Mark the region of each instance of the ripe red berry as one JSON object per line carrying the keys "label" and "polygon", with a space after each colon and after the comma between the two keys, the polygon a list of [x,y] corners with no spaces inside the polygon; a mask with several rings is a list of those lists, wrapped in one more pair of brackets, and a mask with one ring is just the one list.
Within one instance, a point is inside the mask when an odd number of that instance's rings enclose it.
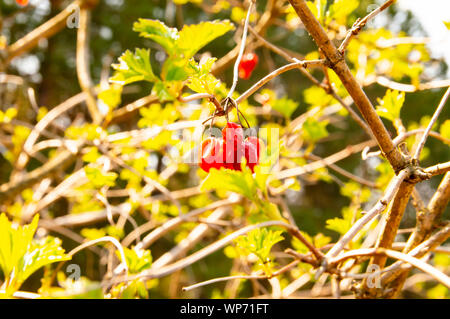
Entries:
{"label": "ripe red berry", "polygon": [[253,136],[251,136],[245,140],[244,144],[245,154],[245,158],[247,162],[247,166],[254,172],[255,167],[259,162],[260,147],[260,143],[258,138]]}
{"label": "ripe red berry", "polygon": [[233,170],[241,171],[242,170],[241,166],[242,158],[246,159],[247,166],[254,172],[254,168],[259,162],[261,149],[264,144],[259,138],[253,136],[243,139],[243,129],[241,125],[229,122],[222,131],[223,135],[222,139],[210,137],[203,141],[201,146],[199,164],[202,169],[207,172],[212,168],[220,169],[222,167]]}
{"label": "ripe red berry", "polygon": [[231,143],[232,141],[235,143],[242,143],[243,139],[243,129],[241,125],[236,123],[228,122],[224,128],[222,129],[222,133],[223,139],[225,143]]}
{"label": "ripe red berry", "polygon": [[220,168],[223,164],[223,140],[211,137],[203,141],[201,147],[199,155],[200,159],[199,160],[200,169],[201,167],[205,172],[209,172],[211,168],[221,169]]}
{"label": "ripe red berry", "polygon": [[241,141],[240,143],[224,143],[223,146],[223,157],[224,167],[227,168],[240,171],[241,169],[241,165],[242,159],[245,155],[245,152],[244,145]]}
{"label": "ripe red berry", "polygon": [[247,137],[246,141],[251,144],[255,147],[257,151],[257,156],[259,160],[261,149],[262,148],[264,144],[261,139],[260,139],[255,136],[251,136]]}
{"label": "ripe red berry", "polygon": [[255,53],[251,52],[243,55],[242,59],[239,65],[239,77],[243,79],[249,79],[258,62],[258,57]]}
{"label": "ripe red berry", "polygon": [[21,6],[26,6],[28,4],[28,0],[16,0],[16,3]]}

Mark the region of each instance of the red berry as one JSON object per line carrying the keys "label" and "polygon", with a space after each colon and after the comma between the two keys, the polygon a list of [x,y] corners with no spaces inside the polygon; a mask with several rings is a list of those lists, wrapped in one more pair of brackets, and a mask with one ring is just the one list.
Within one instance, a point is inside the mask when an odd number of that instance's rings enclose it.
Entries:
{"label": "red berry", "polygon": [[199,160],[199,165],[205,172],[209,172],[211,168],[221,169],[220,168],[223,164],[223,140],[211,137],[203,141],[201,147],[199,155],[200,159]]}
{"label": "red berry", "polygon": [[254,167],[259,163],[260,153],[262,145],[263,145],[261,140],[256,137],[252,136],[251,136],[246,139],[244,143],[245,153],[245,157],[247,162],[247,166],[250,168],[253,173],[254,171]]}
{"label": "red berry", "polygon": [[251,143],[247,141],[244,142],[245,153],[245,157],[247,162],[247,166],[251,169],[252,172],[254,172],[254,168],[255,166],[258,162],[259,158],[258,159],[257,149],[254,144]]}
{"label": "red berry", "polygon": [[223,146],[223,156],[224,167],[226,168],[240,171],[241,169],[241,165],[242,159],[245,155],[245,153],[244,146],[242,142],[238,143],[237,142],[233,143],[234,142],[230,143],[224,143]]}
{"label": "red berry", "polygon": [[253,71],[258,63],[258,57],[255,53],[251,52],[244,55],[239,65],[239,77],[245,79],[249,79]]}
{"label": "red berry", "polygon": [[233,141],[236,143],[242,143],[243,139],[243,129],[241,125],[236,123],[228,122],[224,128],[222,129],[222,133],[223,139],[225,143],[230,143]]}
{"label": "red berry", "polygon": [[28,4],[28,0],[16,0],[16,3],[21,6],[26,6]]}
{"label": "red berry", "polygon": [[248,136],[246,140],[247,142],[253,144],[257,151],[257,154],[259,160],[259,158],[261,149],[264,144],[261,139],[260,139],[255,136]]}
{"label": "red berry", "polygon": [[259,162],[261,149],[264,144],[260,139],[254,136],[251,136],[243,140],[243,130],[240,124],[233,123],[227,123],[226,127],[222,130],[223,135],[222,139],[210,137],[203,141],[201,146],[199,164],[204,171],[209,172],[211,168],[219,169],[222,167],[233,170],[241,171],[242,170],[241,166],[242,158],[245,157],[248,167],[254,172],[254,168]]}

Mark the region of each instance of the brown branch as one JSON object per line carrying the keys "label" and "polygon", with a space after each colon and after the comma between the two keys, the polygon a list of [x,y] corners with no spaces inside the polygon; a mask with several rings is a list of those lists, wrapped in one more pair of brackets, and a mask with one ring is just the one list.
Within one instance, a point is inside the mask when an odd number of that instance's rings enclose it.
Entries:
{"label": "brown branch", "polygon": [[302,21],[304,25],[328,60],[329,65],[337,74],[371,129],[373,134],[377,141],[383,153],[395,171],[397,173],[407,165],[405,158],[395,146],[388,132],[370,101],[356,80],[348,67],[342,54],[337,49],[328,37],[325,31],[309,9],[305,0],[289,0],[294,9]]}
{"label": "brown branch", "polygon": [[91,13],[89,8],[81,8],[79,15],[79,25],[77,33],[76,67],[79,83],[82,90],[86,95],[86,101],[87,107],[94,123],[95,124],[99,124],[103,117],[99,111],[93,91],[93,86],[90,74],[89,60],[89,31],[90,17]]}
{"label": "brown branch", "polygon": [[[299,66],[298,70],[304,75],[313,83],[319,87],[326,91],[327,94],[331,94],[349,113],[352,118],[357,122],[370,137],[373,137],[372,133],[370,129],[367,125],[356,113],[335,91],[331,86],[325,86],[321,83],[304,68]],[[265,46],[274,52],[278,54],[290,62],[295,62],[298,60],[290,54],[284,50],[276,46],[269,42],[256,32],[253,28],[249,27],[249,29],[260,42]]]}
{"label": "brown branch", "polygon": [[352,38],[358,34],[365,26],[369,20],[373,19],[373,18],[393,4],[396,0],[388,0],[379,7],[371,12],[362,19],[357,19],[357,20],[353,25],[351,29],[348,32],[345,38],[341,44],[338,50],[343,54],[346,48],[350,42]]}
{"label": "brown branch", "polygon": [[[279,13],[277,3],[277,1],[273,0],[268,0],[264,13],[258,21],[257,25],[253,28],[259,33],[264,33],[271,24],[274,19]],[[237,57],[239,53],[239,45],[236,46],[224,56],[216,62],[211,70],[212,74],[216,75],[223,73],[233,62]]]}
{"label": "brown branch", "polygon": [[431,176],[440,175],[450,171],[450,160],[449,162],[441,163],[438,164],[424,169],[424,172],[431,175]]}
{"label": "brown branch", "polygon": [[[362,185],[364,185],[371,188],[377,188],[377,184],[371,181],[367,180],[347,171],[336,165],[331,163],[327,165],[327,166],[338,173]],[[321,158],[311,153],[311,154],[306,155],[306,157],[315,160],[321,161],[325,160]]]}
{"label": "brown branch", "polygon": [[18,56],[28,51],[37,46],[41,39],[48,38],[52,36],[61,30],[66,26],[66,22],[70,15],[74,13],[74,8],[78,7],[86,0],[76,0],[70,5],[57,15],[32,31],[26,35],[22,38],[18,40],[7,48],[7,54],[6,63],[8,63],[13,59]]}
{"label": "brown branch", "polygon": [[350,145],[341,151],[320,160],[298,167],[288,169],[275,173],[274,177],[278,179],[284,179],[305,174],[313,171],[323,167],[329,166],[339,161],[348,157],[353,154],[360,152],[368,146],[375,145],[376,142],[371,140],[355,145]]}
{"label": "brown branch", "polygon": [[381,248],[367,248],[365,249],[358,249],[345,253],[338,257],[331,260],[329,264],[336,264],[340,263],[345,260],[350,258],[354,258],[360,256],[380,256],[380,255],[388,257],[397,259],[403,262],[409,263],[411,265],[429,274],[438,281],[450,288],[450,277],[449,277],[435,268],[421,260],[414,257],[410,255],[404,254],[393,250]]}
{"label": "brown branch", "polygon": [[419,161],[420,154],[425,144],[429,134],[432,128],[436,122],[438,117],[443,109],[450,95],[450,85],[449,87],[442,98],[427,127],[417,147],[413,157],[416,161]]}
{"label": "brown branch", "polygon": [[297,61],[286,65],[275,70],[257,82],[250,88],[236,99],[237,104],[241,103],[242,101],[246,99],[261,87],[268,82],[283,73],[290,70],[298,68],[304,68],[310,65],[319,65],[325,62],[322,60],[313,60],[309,61],[305,60],[303,61]]}
{"label": "brown branch", "polygon": [[378,76],[370,77],[370,76],[364,80],[363,86],[367,86],[376,83],[382,86],[395,90],[406,92],[414,92],[427,90],[431,89],[447,87],[450,86],[450,79],[442,80],[438,80],[419,84],[415,85],[410,84],[406,84],[393,81],[383,76]]}
{"label": "brown branch", "polygon": [[[350,229],[333,247],[326,255],[327,258],[332,258],[336,257],[364,226],[379,214],[385,210],[387,206],[395,196],[400,186],[408,175],[408,173],[406,170],[402,170],[399,174],[392,179],[387,188],[382,198],[353,225]],[[325,264],[319,274],[324,271],[327,265]]]}
{"label": "brown branch", "polygon": [[[23,176],[18,177],[17,180],[13,181],[0,185],[0,202],[5,201],[12,198],[23,190],[31,186],[60,169],[62,169],[71,163],[74,158],[74,153],[67,150],[63,150],[52,158],[48,162],[36,169],[30,172]],[[77,152],[79,149],[77,147]]]}
{"label": "brown branch", "polygon": [[[414,188],[414,184],[407,182],[403,182],[400,186],[398,191],[389,210],[388,215],[380,236],[376,245],[377,248],[390,248],[394,240],[402,218],[413,189]],[[370,264],[374,264],[380,266],[382,269],[387,259],[387,255],[377,255],[371,260]]]}
{"label": "brown branch", "polygon": [[125,278],[118,278],[110,282],[110,284],[142,278],[148,279],[155,278],[161,278],[186,267],[200,260],[222,248],[240,236],[244,235],[253,230],[259,228],[275,226],[279,226],[284,228],[290,232],[293,231],[294,236],[298,230],[295,226],[290,225],[281,221],[268,221],[262,223],[251,225],[244,227],[198,251],[189,256],[167,266],[158,269],[152,268],[145,270],[139,274],[134,276],[129,276]]}

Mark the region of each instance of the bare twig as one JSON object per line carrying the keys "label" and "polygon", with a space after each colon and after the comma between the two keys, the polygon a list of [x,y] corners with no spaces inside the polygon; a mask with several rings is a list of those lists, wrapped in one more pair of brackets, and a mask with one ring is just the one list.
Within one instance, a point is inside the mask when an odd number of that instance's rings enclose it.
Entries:
{"label": "bare twig", "polygon": [[354,258],[360,256],[364,256],[383,255],[387,257],[394,258],[410,264],[415,267],[429,274],[438,281],[450,288],[450,278],[446,275],[430,265],[426,263],[421,260],[406,254],[401,253],[393,250],[381,248],[368,248],[364,249],[357,249],[343,254],[336,258],[330,260],[330,264],[336,264],[350,258]]}
{"label": "bare twig", "polygon": [[227,95],[227,98],[232,98],[232,96],[235,90],[236,86],[238,82],[239,70],[239,65],[241,61],[245,49],[247,38],[248,28],[251,12],[253,8],[254,2],[254,0],[251,0],[248,9],[245,21],[244,26],[242,37],[240,44],[240,47],[238,55],[234,65],[233,74],[233,80],[232,85]]}
{"label": "bare twig", "polygon": [[90,8],[81,8],[79,15],[79,25],[77,33],[77,44],[76,57],[77,63],[76,63],[78,79],[81,87],[86,96],[86,103],[90,114],[94,123],[99,124],[103,117],[99,111],[95,97],[92,90],[93,86],[90,74],[89,61],[89,34],[90,12]]}
{"label": "bare twig", "polygon": [[390,163],[394,170],[398,172],[406,166],[406,161],[404,157],[394,145],[387,130],[375,110],[372,104],[354,77],[347,65],[343,56],[336,48],[325,31],[310,10],[305,0],[289,0],[295,11],[302,21],[304,25],[326,57],[329,65],[336,73],[359,109],[372,131],[384,155]]}
{"label": "bare twig", "polygon": [[325,62],[322,60],[311,60],[309,61],[299,61],[292,63],[286,65],[275,70],[257,82],[250,88],[236,99],[236,103],[238,104],[249,97],[251,95],[268,82],[283,73],[290,70],[298,68],[304,68],[310,65],[319,65]]}
{"label": "bare twig", "polygon": [[426,129],[417,147],[413,157],[416,161],[419,161],[419,157],[428,137],[429,133],[436,122],[438,117],[443,109],[450,95],[450,86],[449,86],[441,100]]}
{"label": "bare twig", "polygon": [[366,16],[362,19],[357,19],[357,20],[353,25],[351,29],[348,32],[345,38],[341,44],[338,50],[343,54],[346,48],[350,42],[353,37],[355,36],[364,28],[368,21],[372,19],[387,8],[393,4],[397,0],[388,0],[379,7],[371,12]]}

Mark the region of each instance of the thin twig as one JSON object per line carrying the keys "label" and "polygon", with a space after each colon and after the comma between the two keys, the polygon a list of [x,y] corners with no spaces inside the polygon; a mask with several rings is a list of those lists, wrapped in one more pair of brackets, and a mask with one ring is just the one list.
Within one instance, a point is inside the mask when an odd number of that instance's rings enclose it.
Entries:
{"label": "thin twig", "polygon": [[248,29],[249,22],[251,13],[254,3],[255,0],[251,0],[249,6],[246,17],[244,25],[243,33],[240,45],[239,53],[235,62],[233,72],[233,80],[232,85],[227,95],[227,98],[232,98],[232,96],[235,90],[236,86],[238,82],[239,70],[239,65],[241,61],[245,48],[246,44]]}
{"label": "thin twig", "polygon": [[358,19],[353,25],[351,29],[348,32],[345,38],[341,44],[339,48],[339,52],[343,53],[353,37],[355,36],[364,28],[368,21],[372,19],[387,8],[393,4],[396,0],[388,0],[379,7],[371,12],[366,16],[362,19]]}
{"label": "thin twig", "polygon": [[283,73],[290,70],[298,68],[304,68],[310,65],[319,65],[324,63],[324,60],[306,60],[304,61],[297,61],[293,63],[288,64],[273,71],[257,82],[250,88],[236,99],[236,103],[239,104],[246,99],[264,85],[271,80]]}
{"label": "thin twig", "polygon": [[393,250],[381,248],[365,248],[363,249],[357,249],[343,254],[338,257],[334,258],[329,261],[331,265],[339,263],[347,259],[362,256],[384,255],[388,257],[397,259],[404,262],[408,263],[417,268],[429,274],[438,281],[446,286],[450,288],[450,277],[449,277],[435,268],[419,259],[416,258],[410,255],[404,254]]}
{"label": "thin twig", "polygon": [[428,125],[417,147],[413,157],[416,161],[419,161],[419,157],[428,137],[429,133],[436,122],[438,117],[443,109],[450,95],[450,86],[449,86],[441,100]]}

